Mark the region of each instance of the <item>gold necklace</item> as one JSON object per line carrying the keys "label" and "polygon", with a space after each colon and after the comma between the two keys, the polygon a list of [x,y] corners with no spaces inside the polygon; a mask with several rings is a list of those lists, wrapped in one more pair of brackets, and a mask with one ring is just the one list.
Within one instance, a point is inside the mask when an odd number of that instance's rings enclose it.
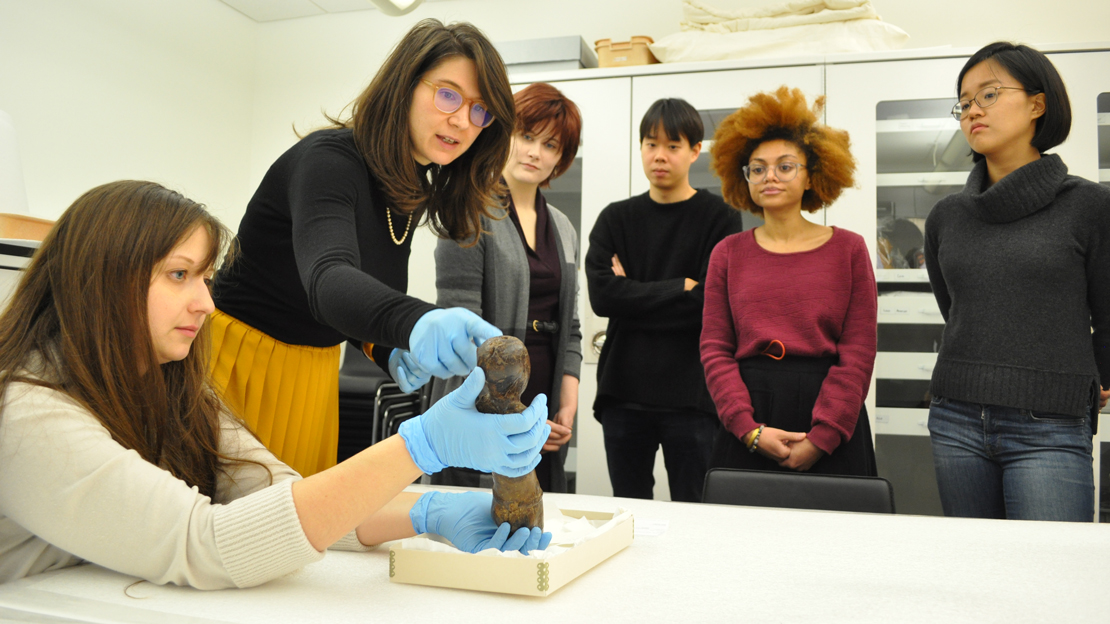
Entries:
{"label": "gold necklace", "polygon": [[390,236],[395,245],[400,245],[404,243],[410,230],[412,217],[412,213],[409,213],[406,225],[405,231],[400,239],[395,236],[391,216],[391,211],[388,207],[386,208],[387,214],[387,222]]}

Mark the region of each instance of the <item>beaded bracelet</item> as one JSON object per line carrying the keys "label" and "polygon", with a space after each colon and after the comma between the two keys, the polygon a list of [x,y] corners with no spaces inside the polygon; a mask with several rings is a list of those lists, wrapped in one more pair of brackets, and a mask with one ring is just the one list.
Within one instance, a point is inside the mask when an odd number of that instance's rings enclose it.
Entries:
{"label": "beaded bracelet", "polygon": [[754,438],[751,444],[748,448],[749,452],[753,453],[757,450],[759,439],[764,429],[764,425],[760,425],[759,429],[757,430]]}
{"label": "beaded bracelet", "polygon": [[751,430],[743,436],[741,440],[746,448],[750,448],[752,443],[758,430],[758,424],[756,428]]}

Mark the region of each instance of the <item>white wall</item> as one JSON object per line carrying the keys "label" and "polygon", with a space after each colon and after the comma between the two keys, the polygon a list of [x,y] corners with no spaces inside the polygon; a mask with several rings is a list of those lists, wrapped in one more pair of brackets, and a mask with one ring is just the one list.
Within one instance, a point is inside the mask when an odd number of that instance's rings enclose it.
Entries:
{"label": "white wall", "polygon": [[871,0],[883,20],[899,27],[911,35],[908,47],[978,47],[997,40],[1015,41],[1032,45],[1057,43],[1106,41],[1110,34],[1110,3],[1100,0],[1066,0],[1050,3],[1039,0],[932,0],[926,1],[904,0]]}
{"label": "white wall", "polygon": [[[127,177],[155,179],[205,202],[233,228],[238,223],[247,199],[271,161],[295,139],[291,125],[307,130],[323,121],[320,111],[337,112],[361,90],[396,40],[415,22],[425,17],[472,21],[497,41],[580,34],[588,41],[644,34],[659,38],[677,31],[681,15],[680,0],[639,0],[635,3],[564,0],[556,4],[531,0],[455,0],[427,3],[407,16],[391,19],[373,10],[258,24],[215,0],[0,0],[0,109],[12,116],[18,133],[30,212],[53,219],[84,190],[103,182]],[[872,0],[884,19],[910,32],[912,47],[975,46],[1000,38],[1045,43],[1105,40],[1110,29],[1110,3],[1094,0],[1064,3],[1064,10],[1048,10],[1037,0],[1015,0],[910,2],[903,0]],[[707,0],[724,7],[732,0]]]}
{"label": "white wall", "polygon": [[98,184],[124,178],[154,179],[209,205],[215,213],[235,224],[252,189],[249,168],[251,122],[257,24],[215,0],[0,0],[0,109],[10,115],[17,130],[30,214],[53,220],[80,194]]}

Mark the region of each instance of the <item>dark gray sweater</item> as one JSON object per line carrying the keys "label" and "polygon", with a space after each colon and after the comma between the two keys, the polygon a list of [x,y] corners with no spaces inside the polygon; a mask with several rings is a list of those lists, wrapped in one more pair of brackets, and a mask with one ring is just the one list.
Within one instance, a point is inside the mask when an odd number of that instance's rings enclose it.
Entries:
{"label": "dark gray sweater", "polygon": [[1099,380],[1110,384],[1110,189],[1067,173],[1067,167],[1057,155],[1046,155],[989,186],[985,161],[976,164],[963,191],[940,200],[926,221],[925,261],[933,291],[947,324],[930,389],[934,395],[981,404],[997,405],[1081,417],[1096,412]]}

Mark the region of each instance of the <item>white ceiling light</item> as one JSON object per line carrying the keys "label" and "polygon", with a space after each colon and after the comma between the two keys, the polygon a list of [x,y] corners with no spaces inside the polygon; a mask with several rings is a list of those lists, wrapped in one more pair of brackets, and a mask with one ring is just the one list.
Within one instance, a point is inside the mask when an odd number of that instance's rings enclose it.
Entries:
{"label": "white ceiling light", "polygon": [[409,13],[421,4],[424,0],[371,0],[379,9],[382,13],[392,16],[400,16]]}
{"label": "white ceiling light", "polygon": [[407,14],[422,4],[425,0],[220,0],[225,4],[257,22],[266,22],[306,17],[328,13],[337,13],[377,9],[387,16],[398,16]]}

